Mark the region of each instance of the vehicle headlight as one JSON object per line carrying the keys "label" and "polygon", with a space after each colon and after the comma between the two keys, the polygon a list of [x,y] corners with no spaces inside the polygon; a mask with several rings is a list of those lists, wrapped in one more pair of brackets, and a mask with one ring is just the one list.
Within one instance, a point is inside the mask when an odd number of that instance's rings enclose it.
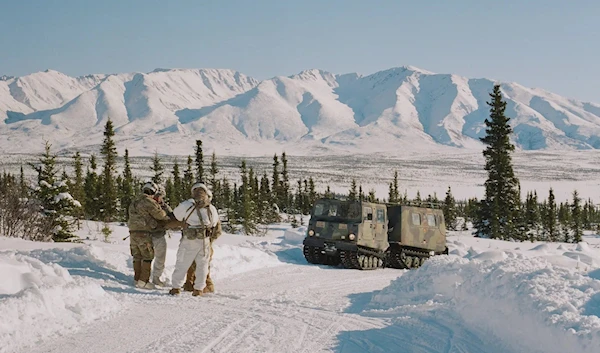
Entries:
{"label": "vehicle headlight", "polygon": [[348,238],[351,240],[354,240],[355,238],[355,234],[349,234]]}
{"label": "vehicle headlight", "polygon": [[308,231],[308,235],[311,236],[315,235],[314,234],[314,229],[313,231],[312,229]]}

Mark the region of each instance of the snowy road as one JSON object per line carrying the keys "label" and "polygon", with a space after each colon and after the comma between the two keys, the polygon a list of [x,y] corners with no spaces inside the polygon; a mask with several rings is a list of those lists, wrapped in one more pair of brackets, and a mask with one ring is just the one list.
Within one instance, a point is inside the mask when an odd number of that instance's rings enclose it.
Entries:
{"label": "snowy road", "polygon": [[373,271],[360,271],[299,264],[286,264],[279,266],[257,270],[224,279],[217,284],[218,293],[194,299],[188,291],[179,297],[170,297],[165,290],[140,291],[116,282],[104,286],[105,290],[113,292],[129,307],[110,320],[89,325],[78,332],[55,340],[28,352],[140,352],[332,352],[388,352],[391,346],[405,352],[459,352],[490,351],[490,342],[482,342],[474,333],[457,326],[456,318],[444,320],[444,313],[436,314],[425,310],[416,317],[394,322],[385,314],[361,315],[362,306],[370,300],[374,291],[389,285],[390,281],[402,275],[404,271],[389,269]]}

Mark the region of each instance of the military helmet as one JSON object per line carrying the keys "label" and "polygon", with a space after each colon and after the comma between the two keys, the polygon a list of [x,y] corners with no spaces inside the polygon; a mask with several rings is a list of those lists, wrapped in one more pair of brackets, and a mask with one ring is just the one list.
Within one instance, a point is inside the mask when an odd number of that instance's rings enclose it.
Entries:
{"label": "military helmet", "polygon": [[156,194],[158,190],[158,186],[153,182],[152,181],[148,181],[143,185],[141,190],[145,193],[150,195],[154,195]]}

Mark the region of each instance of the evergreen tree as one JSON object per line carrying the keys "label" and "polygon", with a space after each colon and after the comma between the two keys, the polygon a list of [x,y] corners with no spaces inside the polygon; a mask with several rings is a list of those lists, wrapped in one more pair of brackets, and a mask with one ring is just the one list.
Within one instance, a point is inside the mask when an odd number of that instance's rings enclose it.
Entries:
{"label": "evergreen tree", "polygon": [[582,241],[583,230],[582,226],[581,211],[581,200],[577,191],[575,189],[572,195],[573,197],[573,202],[571,205],[571,230],[573,238],[573,242],[578,243]]}
{"label": "evergreen tree", "polygon": [[289,201],[291,197],[290,192],[290,185],[288,172],[287,167],[288,160],[284,151],[281,156],[282,163],[281,182],[281,194],[280,198],[281,200],[283,209],[286,210],[290,205],[290,201]]}
{"label": "evergreen tree", "polygon": [[367,201],[370,202],[375,202],[377,201],[374,189],[370,189],[367,197]]}
{"label": "evergreen tree", "polygon": [[182,201],[186,198],[182,194],[183,192],[181,174],[180,176],[179,164],[176,158],[173,165],[172,173],[172,180],[170,177],[171,183],[171,188],[170,193],[167,189],[167,186],[165,186],[165,191],[168,196],[168,201],[169,205],[174,208]]}
{"label": "evergreen tree", "polygon": [[358,197],[357,191],[357,187],[356,180],[354,179],[352,179],[351,184],[348,195],[348,201],[356,201]]}
{"label": "evergreen tree", "polygon": [[21,198],[25,198],[27,197],[29,193],[29,189],[26,182],[24,174],[23,166],[21,164],[20,168],[19,183],[19,188],[20,196]]}
{"label": "evergreen tree", "polygon": [[572,241],[571,233],[570,230],[571,226],[571,221],[570,208],[568,203],[563,203],[561,202],[558,207],[558,212],[559,236],[563,241],[568,243]]}
{"label": "evergreen tree", "polygon": [[240,166],[240,171],[242,183],[239,188],[238,195],[240,201],[239,203],[237,215],[238,221],[241,226],[244,233],[248,235],[255,234],[259,231],[256,222],[255,204],[251,196],[252,191],[251,188],[251,181],[248,174],[248,170],[244,159]]}
{"label": "evergreen tree", "polygon": [[503,99],[499,85],[495,85],[493,91],[490,95],[492,101],[487,103],[490,107],[490,118],[485,120],[486,127],[486,136],[480,139],[487,147],[483,152],[486,161],[485,169],[488,173],[488,178],[485,183],[485,198],[481,201],[480,210],[475,226],[477,235],[491,238],[508,239],[513,236],[516,229],[515,220],[520,203],[520,196],[518,190],[518,180],[515,176],[513,171],[510,153],[515,149],[509,139],[512,129],[509,124],[510,118],[505,116],[506,103]]}
{"label": "evergreen tree", "polygon": [[310,176],[308,182],[308,193],[309,213],[316,201],[318,196],[315,187],[315,183],[312,177],[313,176]]}
{"label": "evergreen tree", "polygon": [[77,151],[73,158],[74,160],[74,174],[73,182],[69,185],[69,189],[72,196],[77,200],[83,203],[85,201],[84,184],[83,165],[80,153]]}
{"label": "evergreen tree", "polygon": [[302,189],[302,180],[298,178],[297,183],[297,190],[295,200],[295,207],[297,212],[301,213],[304,207],[303,200],[304,202],[304,197]]}
{"label": "evergreen tree", "polygon": [[130,204],[134,197],[135,193],[134,187],[135,183],[133,177],[130,164],[128,149],[125,149],[124,160],[124,168],[121,180],[120,195],[120,206],[121,220],[126,221],[128,220],[128,209]]}
{"label": "evergreen tree", "polygon": [[279,208],[283,210],[285,205],[282,202],[282,190],[280,180],[279,164],[280,164],[276,153],[273,158],[273,162],[272,181],[271,189],[273,197],[273,202],[277,204]]}
{"label": "evergreen tree", "polygon": [[181,189],[181,194],[182,200],[188,199],[191,194],[191,188],[195,182],[193,171],[193,161],[191,157],[192,156],[188,156],[186,164],[186,168],[181,185],[182,191]]}
{"label": "evergreen tree", "polygon": [[84,190],[85,196],[84,209],[86,218],[93,220],[98,220],[100,216],[100,208],[98,194],[98,176],[96,172],[97,165],[96,162],[96,158],[93,153],[90,158],[90,165],[87,171],[84,183]]}
{"label": "evergreen tree", "polygon": [[557,224],[557,209],[552,187],[549,191],[548,201],[544,212],[543,229],[545,237],[548,241],[554,242],[558,241],[559,236]]}
{"label": "evergreen tree", "polygon": [[204,178],[205,177],[204,170],[204,163],[203,158],[202,141],[200,140],[196,140],[195,160],[196,168],[196,181],[205,183]]}
{"label": "evergreen tree", "polygon": [[326,188],[325,192],[323,197],[326,198],[331,198],[333,197],[333,193],[332,193],[329,185],[327,185]]}
{"label": "evergreen tree", "polygon": [[152,160],[152,164],[150,168],[153,172],[154,173],[151,179],[152,181],[158,185],[160,185],[163,183],[163,179],[164,167],[162,164],[157,152],[156,151]]}
{"label": "evergreen tree", "polygon": [[219,171],[215,152],[213,151],[211,158],[210,169],[210,178],[209,183],[214,196],[213,200],[213,204],[218,208],[223,207],[221,199],[220,182],[217,178],[217,175]]}
{"label": "evergreen tree", "polygon": [[457,226],[457,220],[456,203],[454,198],[451,192],[451,188],[449,185],[444,202],[443,209],[444,218],[446,227],[450,230],[456,230]]}
{"label": "evergreen tree", "polygon": [[30,164],[36,171],[38,175],[38,186],[34,192],[35,198],[40,201],[43,214],[50,223],[52,231],[52,239],[57,242],[71,241],[77,238],[72,232],[76,220],[72,217],[78,208],[82,205],[72,197],[69,193],[66,181],[57,179],[56,156],[50,152],[51,146],[47,141],[45,147],[45,152],[39,160],[41,166],[37,166]]}
{"label": "evergreen tree", "polygon": [[101,176],[101,184],[99,196],[99,204],[102,211],[102,220],[107,222],[115,219],[117,215],[118,196],[115,177],[117,152],[116,146],[113,140],[114,132],[112,121],[108,118],[105,128],[104,134],[105,138],[101,147],[101,153],[104,159],[104,167]]}

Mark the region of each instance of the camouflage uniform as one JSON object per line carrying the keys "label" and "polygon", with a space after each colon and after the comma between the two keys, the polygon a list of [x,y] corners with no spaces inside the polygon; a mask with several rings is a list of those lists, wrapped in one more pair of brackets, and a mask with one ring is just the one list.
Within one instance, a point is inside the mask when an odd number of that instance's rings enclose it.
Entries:
{"label": "camouflage uniform", "polygon": [[134,277],[136,283],[141,282],[148,283],[150,279],[151,269],[151,264],[154,257],[154,250],[152,238],[154,232],[156,232],[160,221],[167,221],[170,219],[166,212],[162,210],[159,204],[149,195],[142,193],[130,203],[128,224],[130,235],[130,250],[133,257]]}
{"label": "camouflage uniform", "polygon": [[[166,257],[167,249],[167,245],[165,236],[166,234],[166,222],[159,222],[159,224],[156,231],[152,233],[152,241],[154,249],[154,259],[152,273],[152,282],[157,285],[165,285],[160,279],[163,273],[165,266]],[[172,213],[172,208],[165,202],[163,201],[158,203],[164,211],[168,214]]]}
{"label": "camouflage uniform", "polygon": [[192,199],[186,200],[179,204],[173,211],[176,218],[181,221],[186,223],[182,231],[182,236],[177,255],[175,270],[172,277],[172,283],[173,287],[169,293],[174,295],[180,293],[180,288],[184,283],[187,272],[189,272],[190,267],[195,261],[195,278],[200,278],[202,279],[194,282],[192,295],[196,296],[202,294],[206,286],[206,278],[208,274],[209,261],[212,254],[211,247],[211,240],[220,235],[221,231],[221,227],[218,213],[215,207],[209,203],[213,196],[203,183],[196,183],[192,188]]}
{"label": "camouflage uniform", "polygon": [[[219,220],[218,225],[213,232],[213,234],[210,238],[210,248],[209,267],[209,271],[206,278],[206,286],[204,290],[205,293],[210,293],[214,292],[214,283],[210,276],[210,263],[212,262],[213,252],[214,254],[213,245],[214,241],[222,234],[221,224]],[[192,291],[194,287],[195,279],[196,263],[194,261],[188,270],[186,276],[186,281],[183,287],[184,291]]]}

